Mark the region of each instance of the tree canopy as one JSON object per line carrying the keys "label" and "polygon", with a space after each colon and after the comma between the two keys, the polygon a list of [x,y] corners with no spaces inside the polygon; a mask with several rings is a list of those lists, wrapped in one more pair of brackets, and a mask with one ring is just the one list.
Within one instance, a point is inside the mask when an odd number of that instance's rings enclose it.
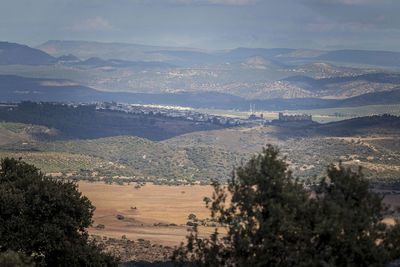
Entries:
{"label": "tree canopy", "polygon": [[215,183],[212,201],[207,204],[211,211],[211,215],[228,233],[220,234],[217,229],[209,238],[200,238],[196,226],[187,238],[187,243],[182,245],[175,251],[173,259],[183,265],[204,266],[382,266],[400,257],[400,229],[399,224],[390,227],[382,222],[383,216],[390,211],[382,202],[383,198],[370,190],[368,182],[363,176],[361,170],[354,172],[342,166],[328,166],[327,177],[321,181],[311,186],[306,186],[294,178],[283,159],[279,158],[279,151],[272,146],[266,146],[261,154],[255,156],[244,165],[235,168],[227,187]]}
{"label": "tree canopy", "polygon": [[118,264],[111,255],[103,253],[99,247],[89,242],[86,230],[92,223],[92,218],[95,208],[87,198],[81,195],[75,183],[56,180],[45,176],[35,167],[20,160],[8,158],[1,160],[0,181],[0,251],[12,250],[23,253],[28,256],[32,256],[38,265],[59,266],[113,266]]}

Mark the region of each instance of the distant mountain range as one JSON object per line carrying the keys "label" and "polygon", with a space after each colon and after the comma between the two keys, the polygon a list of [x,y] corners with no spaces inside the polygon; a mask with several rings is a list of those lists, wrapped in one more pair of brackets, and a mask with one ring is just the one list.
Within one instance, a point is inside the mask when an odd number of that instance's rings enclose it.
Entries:
{"label": "distant mountain range", "polygon": [[131,61],[116,59],[104,60],[100,58],[96,57],[93,57],[86,60],[77,62],[75,61],[71,62],[73,63],[77,66],[84,66],[92,68],[110,67],[121,68],[131,68],[143,70],[143,69],[164,68],[168,68],[175,67],[172,65],[167,63],[161,62],[155,62],[135,61]]}
{"label": "distant mountain range", "polygon": [[318,60],[336,62],[340,62],[353,63],[373,65],[380,66],[387,66],[392,67],[390,66],[399,67],[400,65],[400,52],[380,51],[356,50],[338,50],[336,51],[330,51],[325,53],[321,55],[316,58]]}
{"label": "distant mountain range", "polygon": [[[139,103],[168,104],[198,107],[240,109],[247,110],[250,103],[255,103],[261,109],[275,110],[359,106],[363,105],[400,103],[400,73],[396,72],[400,65],[400,52],[346,50],[328,51],[280,48],[272,49],[241,48],[222,51],[204,51],[199,49],[162,47],[130,44],[89,42],[81,41],[49,41],[37,48],[13,43],[0,42],[0,101],[75,101],[79,102],[112,101]],[[335,61],[340,65],[332,65]]]}
{"label": "distant mountain range", "polygon": [[80,58],[87,59],[91,57],[99,57],[107,59],[113,59],[111,58],[138,61],[160,61],[174,64],[175,65],[192,65],[196,64],[238,62],[250,57],[259,56],[279,62],[292,65],[297,63],[315,62],[319,62],[323,61],[337,63],[346,63],[364,65],[393,67],[400,68],[400,52],[365,50],[339,50],[329,51],[305,49],[271,48],[239,48],[230,50],[218,51],[209,51],[191,48],[166,47],[132,44],[91,42],[85,41],[68,41],[52,40],[35,47],[53,56],[60,56],[70,54],[76,55]]}
{"label": "distant mountain range", "polygon": [[204,92],[192,93],[188,92],[151,94],[142,93],[102,92],[67,80],[55,79],[48,79],[28,78],[16,76],[4,75],[0,75],[0,101],[5,102],[34,101],[89,102],[97,102],[112,101],[128,103],[151,104],[158,104],[187,106],[199,108],[234,109],[247,110],[250,103],[256,104],[257,108],[261,110],[284,110],[309,109],[373,105],[396,104],[400,103],[400,90],[364,94],[360,96],[339,100],[331,99],[309,98],[296,98],[288,99],[276,98],[264,100],[250,99],[245,99],[237,96],[215,92]]}
{"label": "distant mountain range", "polygon": [[14,43],[0,42],[0,65],[48,65],[64,63],[65,64],[71,64],[81,66],[87,66],[95,68],[98,67],[131,67],[143,69],[150,68],[161,68],[172,67],[172,65],[166,63],[160,62],[129,61],[127,60],[115,59],[105,60],[98,57],[92,57],[85,60],[81,60],[71,53],[59,56],[60,57],[54,57],[41,50]]}
{"label": "distant mountain range", "polygon": [[76,60],[81,59],[86,60],[91,58],[114,59],[125,61],[152,61],[170,63],[177,65],[219,64],[240,62],[252,57],[260,57],[276,63],[291,65],[301,62],[331,62],[392,67],[400,68],[400,53],[387,51],[351,50],[341,50],[329,51],[275,48],[271,49],[257,48],[239,48],[231,50],[221,51],[204,51],[199,49],[163,47],[131,44],[90,42],[86,41],[49,41],[35,48],[24,45],[6,42],[0,42],[0,65],[10,65],[14,64],[31,65],[45,65],[55,63],[61,60]]}

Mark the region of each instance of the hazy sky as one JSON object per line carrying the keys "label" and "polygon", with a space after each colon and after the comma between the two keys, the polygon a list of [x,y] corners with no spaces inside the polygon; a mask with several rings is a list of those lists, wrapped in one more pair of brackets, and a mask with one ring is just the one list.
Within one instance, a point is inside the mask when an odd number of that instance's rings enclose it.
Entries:
{"label": "hazy sky", "polygon": [[387,50],[400,51],[400,0],[395,0],[0,0],[0,40],[27,44],[34,46],[51,39],[64,40],[87,40],[136,43],[175,46],[186,46],[213,49],[244,47],[281,47],[335,49],[342,48]]}

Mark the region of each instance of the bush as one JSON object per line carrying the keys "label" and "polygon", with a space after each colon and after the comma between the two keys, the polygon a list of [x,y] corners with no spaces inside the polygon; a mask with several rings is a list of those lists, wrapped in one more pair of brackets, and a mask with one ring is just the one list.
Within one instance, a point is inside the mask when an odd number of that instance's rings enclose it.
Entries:
{"label": "bush", "polygon": [[98,229],[105,229],[105,228],[104,224],[99,224],[95,227]]}
{"label": "bush", "polygon": [[192,220],[196,219],[196,215],[191,213],[191,214],[188,215],[188,220]]}

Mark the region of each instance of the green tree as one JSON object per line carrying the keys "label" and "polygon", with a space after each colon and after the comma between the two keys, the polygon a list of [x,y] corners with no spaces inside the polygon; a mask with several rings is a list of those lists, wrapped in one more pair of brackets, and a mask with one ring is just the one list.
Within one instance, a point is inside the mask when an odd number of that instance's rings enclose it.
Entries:
{"label": "green tree", "polygon": [[[393,229],[385,229],[388,227],[382,221],[384,214],[388,212],[388,208],[382,204],[382,197],[370,191],[369,187],[369,183],[362,175],[361,170],[355,172],[345,168],[340,164],[338,168],[332,165],[327,170],[327,178],[322,180],[320,184],[315,187],[316,196],[315,203],[315,212],[312,218],[313,228],[313,242],[310,242],[310,248],[309,259],[314,263],[327,264],[338,266],[384,266],[386,262],[392,260],[389,254],[392,250],[382,244],[377,244],[378,241],[386,239],[388,235]],[[400,235],[397,235],[399,241]]]}
{"label": "green tree", "polygon": [[217,230],[208,238],[200,238],[196,226],[187,238],[187,245],[182,244],[174,253],[173,260],[184,265],[203,266],[371,266],[382,266],[400,256],[400,229],[399,225],[389,228],[381,222],[384,214],[388,209],[382,205],[382,198],[369,190],[369,186],[360,171],[354,172],[341,166],[328,168],[327,178],[309,189],[293,177],[286,163],[278,157],[279,151],[271,146],[267,146],[262,153],[254,157],[246,164],[235,169],[226,188],[218,184],[214,184],[213,199],[209,206],[212,218],[227,229],[227,235],[220,235]]}
{"label": "green tree", "polygon": [[92,224],[92,218],[95,208],[87,198],[81,195],[74,183],[60,181],[46,177],[35,167],[18,160],[6,158],[1,160],[0,181],[0,251],[12,250],[20,252],[33,257],[38,265],[59,266],[112,266],[118,264],[111,255],[102,253],[100,248],[89,242],[86,228]]}

